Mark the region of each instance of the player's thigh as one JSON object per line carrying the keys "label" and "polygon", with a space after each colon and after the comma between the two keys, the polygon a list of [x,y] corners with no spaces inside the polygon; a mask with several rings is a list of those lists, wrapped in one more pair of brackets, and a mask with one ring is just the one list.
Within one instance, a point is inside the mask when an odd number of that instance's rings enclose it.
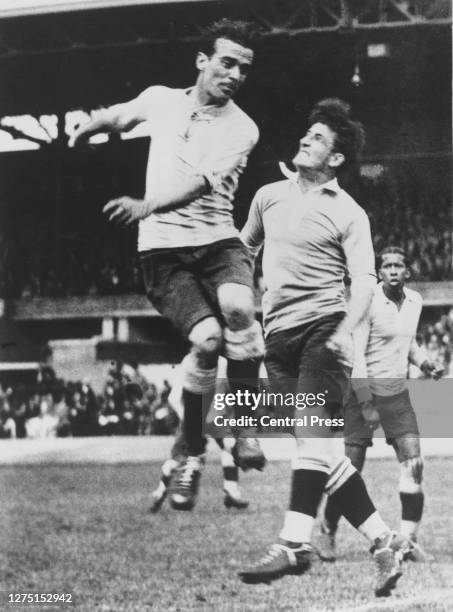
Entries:
{"label": "player's thigh", "polygon": [[392,439],[392,445],[394,448],[399,462],[402,463],[408,460],[420,457],[421,456],[420,437],[412,435],[406,435],[408,436],[403,436]]}
{"label": "player's thigh", "polygon": [[375,396],[374,401],[379,413],[380,421],[388,443],[394,446],[399,461],[403,461],[420,455],[420,450],[419,431],[416,416],[410,400],[409,394],[406,390],[399,394],[385,397]]}
{"label": "player's thigh", "polygon": [[205,255],[200,264],[200,275],[204,287],[213,301],[218,304],[219,309],[227,325],[233,330],[245,329],[251,326],[254,320],[255,308],[253,285],[253,264],[250,255],[238,237],[213,244],[207,247]]}
{"label": "player's thigh", "polygon": [[186,340],[195,326],[201,321],[209,317],[217,317],[216,313],[196,275],[182,263],[178,251],[168,252],[151,251],[141,256],[141,262],[145,287],[148,298],[159,313],[170,320]]}
{"label": "player's thigh", "polygon": [[372,427],[368,426],[363,417],[360,406],[355,393],[351,390],[350,396],[346,402],[344,412],[344,440],[347,454],[348,447],[354,448],[356,447],[364,449],[365,453],[367,448],[373,444],[372,439],[373,439],[374,431]]}
{"label": "player's thigh", "polygon": [[274,393],[281,392],[295,392],[297,385],[297,373],[298,375],[297,365],[292,357],[291,353],[288,349],[288,345],[289,335],[287,331],[276,331],[265,338],[265,348],[264,361],[269,390]]}
{"label": "player's thigh", "polygon": [[298,391],[316,396],[322,396],[325,401],[320,401],[310,408],[310,413],[321,418],[343,416],[344,407],[350,393],[350,369],[339,362],[337,355],[326,346],[326,342],[335,331],[343,317],[342,312],[318,320],[307,326],[304,330],[301,340],[301,348],[299,356]]}

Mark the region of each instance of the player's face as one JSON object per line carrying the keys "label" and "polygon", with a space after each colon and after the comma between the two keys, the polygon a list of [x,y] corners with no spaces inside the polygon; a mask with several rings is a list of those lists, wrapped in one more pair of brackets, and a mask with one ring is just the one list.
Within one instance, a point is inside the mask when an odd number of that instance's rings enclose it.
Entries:
{"label": "player's face", "polygon": [[303,168],[315,170],[325,170],[338,167],[345,160],[342,154],[335,151],[336,133],[323,123],[315,123],[309,129],[305,135],[300,141],[299,145],[299,149],[293,160],[294,165],[298,168]]}
{"label": "player's face", "polygon": [[199,77],[197,83],[199,87],[212,103],[225,103],[234,96],[246,78],[253,61],[253,51],[234,42],[224,38],[216,39],[215,47],[215,51],[209,58],[206,54],[199,52],[197,59],[197,67],[199,71]]}
{"label": "player's face", "polygon": [[383,282],[385,288],[389,287],[394,288],[402,287],[409,275],[403,256],[399,254],[393,254],[389,253],[383,255],[381,266],[379,270],[379,277]]}

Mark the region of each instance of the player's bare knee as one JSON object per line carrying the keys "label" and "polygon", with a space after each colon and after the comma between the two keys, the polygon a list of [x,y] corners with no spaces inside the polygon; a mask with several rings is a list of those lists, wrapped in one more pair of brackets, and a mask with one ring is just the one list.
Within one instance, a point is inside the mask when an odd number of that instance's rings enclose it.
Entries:
{"label": "player's bare knee", "polygon": [[221,351],[223,342],[223,337],[222,330],[217,320],[212,316],[201,321],[194,326],[189,335],[189,340],[192,344],[191,351],[198,367],[204,369],[212,369],[217,363],[218,357]]}
{"label": "player's bare knee", "polygon": [[229,328],[234,331],[246,329],[252,325],[255,317],[255,308],[253,291],[249,286],[233,283],[222,284],[218,289],[218,299],[222,314]]}
{"label": "player's bare knee", "polygon": [[254,320],[252,324],[248,328],[240,330],[232,330],[227,326],[224,331],[224,354],[226,358],[238,361],[253,360],[260,360],[264,354],[264,342],[262,329],[258,321]]}

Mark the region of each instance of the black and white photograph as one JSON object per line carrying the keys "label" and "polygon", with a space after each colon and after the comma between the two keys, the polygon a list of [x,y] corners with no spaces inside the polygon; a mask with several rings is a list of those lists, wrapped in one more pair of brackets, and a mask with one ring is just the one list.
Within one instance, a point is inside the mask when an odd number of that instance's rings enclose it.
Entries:
{"label": "black and white photograph", "polygon": [[0,0],[0,517],[0,609],[126,612],[453,612],[453,333],[452,6],[449,0]]}

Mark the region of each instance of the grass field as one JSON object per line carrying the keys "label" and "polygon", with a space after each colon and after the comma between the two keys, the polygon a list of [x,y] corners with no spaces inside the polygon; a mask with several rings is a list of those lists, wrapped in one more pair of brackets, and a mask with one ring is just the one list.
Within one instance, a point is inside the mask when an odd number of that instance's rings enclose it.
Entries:
{"label": "grass field", "polygon": [[[14,592],[75,592],[76,610],[127,611],[263,611],[342,612],[453,611],[453,458],[430,458],[426,466],[426,512],[421,541],[436,557],[433,563],[408,566],[396,592],[389,601],[376,600],[372,594],[373,564],[365,540],[343,523],[339,544],[341,558],[334,564],[316,563],[308,574],[300,577],[288,576],[270,585],[246,586],[237,579],[236,570],[250,559],[256,560],[273,541],[280,526],[289,491],[289,465],[285,462],[272,462],[264,473],[245,474],[241,481],[251,503],[247,511],[226,510],[222,503],[220,466],[210,462],[205,472],[197,507],[192,513],[178,513],[165,506],[159,515],[147,514],[149,487],[157,481],[160,465],[49,465],[0,468],[1,528],[0,590]],[[396,492],[398,472],[394,459],[371,460],[366,466],[365,477],[385,519],[395,526],[399,516],[399,504]]]}

